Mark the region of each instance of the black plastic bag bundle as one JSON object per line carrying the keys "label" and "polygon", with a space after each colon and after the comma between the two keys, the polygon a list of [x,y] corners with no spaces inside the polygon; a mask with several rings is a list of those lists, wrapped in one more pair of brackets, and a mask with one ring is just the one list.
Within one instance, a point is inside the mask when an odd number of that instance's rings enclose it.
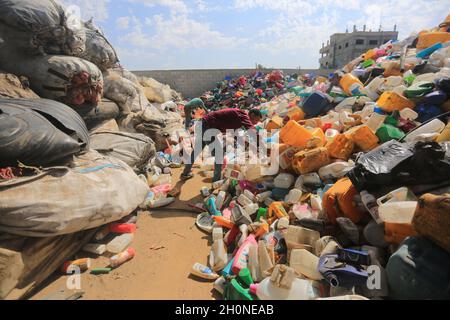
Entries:
{"label": "black plastic bag bundle", "polygon": [[84,122],[78,114],[69,107],[55,101],[42,99],[31,100],[15,99],[0,99],[0,167],[17,166],[18,161],[26,165],[35,166],[43,166],[51,164],[60,164],[64,158],[81,152],[89,148],[89,134]]}
{"label": "black plastic bag bundle", "polygon": [[425,185],[440,184],[448,182],[450,185],[450,162],[446,155],[446,149],[443,145],[433,142],[402,143],[395,141],[389,141],[376,149],[358,158],[356,166],[348,175],[356,189],[360,192],[364,190],[375,191],[383,187],[392,186],[402,186]]}

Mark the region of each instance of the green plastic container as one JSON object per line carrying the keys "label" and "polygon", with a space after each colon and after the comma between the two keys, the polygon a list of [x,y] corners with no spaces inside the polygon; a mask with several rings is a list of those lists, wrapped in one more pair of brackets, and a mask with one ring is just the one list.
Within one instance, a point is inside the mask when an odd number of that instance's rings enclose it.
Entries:
{"label": "green plastic container", "polygon": [[260,221],[263,216],[265,218],[267,214],[268,209],[266,208],[260,208],[258,211],[256,219],[256,222],[260,222]]}
{"label": "green plastic container", "polygon": [[399,123],[398,119],[397,119],[393,116],[392,115],[387,117],[384,123],[392,126],[397,127]]}
{"label": "green plastic container", "polygon": [[250,270],[247,268],[243,268],[239,273],[239,279],[246,289],[250,288],[250,285],[254,284],[251,274]]}
{"label": "green plastic container", "polygon": [[383,124],[378,130],[376,134],[382,144],[383,143],[393,140],[400,140],[404,138],[405,137],[405,133],[399,129],[393,126],[388,124]]}
{"label": "green plastic container", "polygon": [[372,59],[368,59],[370,60],[365,61],[362,65],[363,68],[367,68],[375,64],[375,61]]}
{"label": "green plastic container", "polygon": [[245,289],[235,280],[237,279],[233,279],[227,286],[227,287],[224,293],[225,299],[225,300],[238,301],[243,300],[247,301],[251,301],[255,300],[251,294],[250,293],[249,289]]}

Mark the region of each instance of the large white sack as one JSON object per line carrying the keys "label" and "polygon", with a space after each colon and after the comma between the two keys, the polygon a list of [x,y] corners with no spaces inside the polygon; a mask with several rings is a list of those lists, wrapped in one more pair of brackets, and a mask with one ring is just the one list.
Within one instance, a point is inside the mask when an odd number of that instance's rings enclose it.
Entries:
{"label": "large white sack", "polygon": [[128,215],[138,207],[145,199],[149,191],[148,185],[139,178],[127,164],[115,158],[103,156],[94,150],[76,158],[71,167],[55,167],[45,169],[41,174],[31,177],[26,177],[0,182],[0,231],[16,235],[35,237],[47,237],[68,234],[97,227],[118,220]]}

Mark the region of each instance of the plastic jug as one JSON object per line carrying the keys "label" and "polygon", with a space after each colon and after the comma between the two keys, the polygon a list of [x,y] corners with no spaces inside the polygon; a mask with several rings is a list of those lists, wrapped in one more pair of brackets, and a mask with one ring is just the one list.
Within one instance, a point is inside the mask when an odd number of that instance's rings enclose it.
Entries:
{"label": "plastic jug", "polygon": [[417,201],[417,199],[415,195],[406,187],[402,187],[391,192],[384,196],[377,199],[377,203],[379,207],[380,206],[386,203],[391,202],[412,201]]}
{"label": "plastic jug", "polygon": [[358,78],[349,73],[348,73],[343,76],[342,77],[340,81],[340,85],[344,91],[346,93],[350,96],[357,95],[361,94],[361,90],[364,86]]}
{"label": "plastic jug", "polygon": [[387,91],[382,94],[380,98],[378,99],[377,104],[383,111],[390,112],[397,110],[401,110],[406,108],[410,108],[413,109],[415,105],[414,102],[401,95],[398,94],[392,91]]}
{"label": "plastic jug", "polygon": [[224,191],[220,191],[217,196],[216,201],[216,206],[219,211],[222,209],[224,202],[226,198],[226,192]]}
{"label": "plastic jug", "polygon": [[249,253],[248,268],[249,269],[252,276],[252,278],[254,282],[258,282],[262,281],[263,277],[262,273],[261,273],[259,265],[258,250],[258,246],[252,245],[251,245],[249,249]]}
{"label": "plastic jug", "polygon": [[323,279],[322,275],[318,271],[319,258],[310,252],[304,249],[295,249],[291,251],[291,252],[289,265],[298,273],[303,275],[312,280],[316,280],[318,281]]}
{"label": "plastic jug", "polygon": [[359,127],[350,134],[351,138],[354,142],[362,151],[366,152],[370,151],[374,149],[379,146],[378,145],[379,140],[378,138],[371,129],[366,125],[364,125]]}
{"label": "plastic jug", "polygon": [[308,141],[308,140],[312,138],[312,132],[308,130],[295,121],[291,120],[284,126],[280,132],[280,137],[281,141],[289,145],[297,147],[305,147]]}
{"label": "plastic jug", "polygon": [[248,205],[254,204],[253,203],[253,201],[248,198],[245,194],[241,194],[238,198],[237,200],[240,205],[244,207]]}
{"label": "plastic jug", "polygon": [[134,234],[132,233],[127,233],[116,237],[107,244],[107,251],[111,253],[118,254],[126,250],[126,248],[130,245],[134,238]]}
{"label": "plastic jug", "polygon": [[227,264],[228,263],[227,252],[225,244],[223,239],[219,239],[215,241],[214,242],[212,246],[209,259],[209,263],[213,271],[217,272],[223,270]]}
{"label": "plastic jug", "polygon": [[[268,275],[268,271],[272,269],[274,265],[273,248],[274,250],[273,245],[266,245],[265,241],[260,240],[258,243],[258,262],[261,276],[266,276]],[[268,254],[270,250],[271,254]]]}
{"label": "plastic jug", "polygon": [[375,101],[376,100],[378,99],[381,93],[380,92],[381,85],[382,85],[384,81],[382,77],[377,77],[373,79],[362,91],[364,93],[370,98]]}
{"label": "plastic jug", "polygon": [[384,79],[382,84],[380,88],[382,92],[387,91],[392,91],[397,87],[403,85],[404,85],[404,80],[402,76],[391,76],[389,77]]}
{"label": "plastic jug", "polygon": [[284,201],[289,204],[295,204],[299,202],[303,194],[303,193],[301,190],[297,189],[292,189],[287,196],[286,196]]}
{"label": "plastic jug", "polygon": [[449,123],[442,132],[437,139],[436,142],[440,143],[443,142],[450,141],[450,123]]}
{"label": "plastic jug", "polygon": [[415,141],[415,139],[424,134],[439,134],[445,129],[446,125],[446,124],[438,119],[435,119],[430,122],[415,130],[406,136],[405,141],[407,142],[411,142]]}
{"label": "plastic jug", "polygon": [[411,120],[413,121],[417,119],[419,115],[418,114],[418,113],[411,109],[407,108],[406,108],[400,111],[400,117],[406,120]]}
{"label": "plastic jug", "polygon": [[255,198],[258,203],[262,203],[268,198],[272,195],[272,191],[268,191],[261,193],[257,195],[256,196]]}
{"label": "plastic jug", "polygon": [[318,290],[314,287],[312,282],[307,280],[299,279],[294,279],[291,289],[280,288],[273,283],[270,278],[266,278],[261,282],[257,285],[251,285],[250,292],[255,295],[261,300],[312,300],[320,296]]}
{"label": "plastic jug", "polygon": [[378,210],[379,212],[380,218],[383,222],[394,223],[411,223],[413,217],[418,203],[417,201],[403,201],[399,202],[388,202],[381,205]]}
{"label": "plastic jug", "polygon": [[244,210],[246,211],[248,215],[252,215],[256,213],[259,210],[259,206],[257,204],[253,203],[251,204],[250,204],[246,206],[244,206]]}
{"label": "plastic jug", "polygon": [[99,255],[101,255],[106,252],[107,248],[106,249],[106,245],[102,244],[90,243],[92,244],[87,244],[83,247],[83,251]]}
{"label": "plastic jug", "polygon": [[277,176],[274,181],[275,185],[276,188],[280,188],[287,189],[291,187],[293,185],[295,178],[293,175],[285,173],[282,173]]}
{"label": "plastic jug", "polygon": [[[377,113],[373,113],[365,124],[374,132],[376,132],[384,123],[387,116]],[[408,110],[412,110],[410,109],[405,109]]]}
{"label": "plastic jug", "polygon": [[319,173],[320,178],[325,181],[327,180],[338,179],[344,176],[350,171],[354,168],[354,165],[347,162],[339,161],[326,166],[321,168],[318,173]]}

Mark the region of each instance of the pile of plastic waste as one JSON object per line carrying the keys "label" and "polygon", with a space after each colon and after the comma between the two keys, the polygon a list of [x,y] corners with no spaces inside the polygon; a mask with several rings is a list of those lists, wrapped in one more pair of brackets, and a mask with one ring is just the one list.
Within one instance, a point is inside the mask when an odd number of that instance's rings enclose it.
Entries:
{"label": "pile of plastic waste", "polygon": [[267,119],[258,127],[272,132],[266,143],[276,146],[279,164],[277,172],[266,175],[262,165],[240,165],[230,162],[224,167],[223,180],[213,184],[213,189],[203,188],[204,203],[198,205],[204,212],[198,216],[197,227],[211,235],[211,250],[208,267],[198,263],[192,267],[192,273],[201,278],[215,281],[214,287],[226,300],[393,299],[450,299],[450,280],[448,270],[450,263],[450,128],[449,122],[450,100],[450,17],[435,30],[427,30],[399,42],[389,42],[362,55],[326,79],[319,76],[306,85],[301,80],[287,92],[259,105]]}
{"label": "pile of plastic waste", "polygon": [[213,90],[203,93],[206,100],[205,106],[209,110],[216,110],[226,108],[231,108],[250,109],[258,106],[292,89],[304,84],[308,84],[314,76],[306,75],[301,76],[293,75],[285,75],[279,69],[271,72],[257,71],[250,75],[243,75],[236,78],[226,77],[223,81],[219,82]]}

